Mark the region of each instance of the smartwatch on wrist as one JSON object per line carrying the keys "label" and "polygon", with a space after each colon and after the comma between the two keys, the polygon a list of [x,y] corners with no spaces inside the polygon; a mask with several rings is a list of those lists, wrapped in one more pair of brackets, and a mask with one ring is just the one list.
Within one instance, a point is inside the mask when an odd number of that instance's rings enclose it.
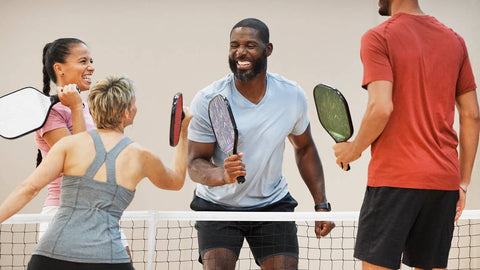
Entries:
{"label": "smartwatch on wrist", "polygon": [[316,210],[314,211],[321,210],[326,210],[324,211],[329,212],[331,211],[331,207],[330,203],[325,201],[325,202],[318,204],[316,204],[314,208]]}

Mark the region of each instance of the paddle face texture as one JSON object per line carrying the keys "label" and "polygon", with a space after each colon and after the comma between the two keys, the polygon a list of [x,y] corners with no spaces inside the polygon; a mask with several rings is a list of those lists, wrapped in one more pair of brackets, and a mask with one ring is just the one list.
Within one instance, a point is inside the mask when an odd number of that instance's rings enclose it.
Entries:
{"label": "paddle face texture", "polygon": [[32,87],[26,87],[8,94],[4,96],[0,97],[0,136],[9,139],[14,139],[22,136],[41,128],[45,122],[51,108],[58,100],[57,96],[48,97],[38,90]]}
{"label": "paddle face texture", "polygon": [[[213,129],[217,144],[222,151],[228,155],[237,154],[238,132],[234,118],[227,98],[219,94],[214,97],[209,103],[208,111],[211,124]],[[240,176],[236,178],[238,183],[245,183],[245,176]]]}
{"label": "paddle face texture", "polygon": [[218,145],[222,151],[230,155],[234,154],[235,143],[236,133],[236,128],[234,123],[232,120],[233,118],[229,107],[228,102],[223,96],[217,95],[210,101],[209,106],[209,116],[216,139]]}
{"label": "paddle face texture", "polygon": [[338,143],[347,141],[353,134],[353,127],[347,102],[341,93],[337,90],[327,85],[319,84],[314,89],[314,96],[318,117],[321,124],[331,137]]}

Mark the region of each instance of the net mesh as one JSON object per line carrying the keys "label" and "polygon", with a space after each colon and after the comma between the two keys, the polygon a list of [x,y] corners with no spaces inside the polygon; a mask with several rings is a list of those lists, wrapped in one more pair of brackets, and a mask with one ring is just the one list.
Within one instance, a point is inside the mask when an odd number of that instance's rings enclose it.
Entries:
{"label": "net mesh", "polygon": [[[121,221],[121,226],[128,240],[135,269],[203,269],[198,260],[198,245],[194,226],[196,220],[222,220],[257,221],[264,220],[287,221],[293,220],[297,223],[299,247],[299,262],[298,269],[361,269],[361,262],[353,258],[353,251],[358,223],[358,212],[333,212],[327,213],[303,212],[289,213],[227,212],[125,212]],[[31,254],[37,242],[39,222],[47,220],[52,217],[35,214],[17,215],[0,225],[0,269],[26,269]],[[476,210],[464,211],[462,219],[456,222],[448,266],[448,269],[480,269],[480,211]],[[235,269],[260,269],[250,252],[248,245],[245,240]],[[335,220],[336,228],[326,237],[317,240],[314,231],[314,220]],[[411,269],[403,265],[401,269]]]}

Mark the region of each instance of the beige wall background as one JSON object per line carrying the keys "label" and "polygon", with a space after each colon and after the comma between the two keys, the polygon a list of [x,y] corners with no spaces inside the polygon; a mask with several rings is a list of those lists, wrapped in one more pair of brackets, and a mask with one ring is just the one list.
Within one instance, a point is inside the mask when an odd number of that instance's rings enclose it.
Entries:
{"label": "beige wall background", "polygon": [[[49,0],[0,0],[0,96],[25,86],[42,87],[41,56],[44,44],[60,37],[78,37],[90,46],[96,69],[93,79],[97,81],[110,74],[126,74],[136,82],[138,114],[135,123],[125,131],[128,136],[159,155],[165,164],[170,164],[173,150],[168,144],[169,111],[172,97],[178,91],[184,92],[184,101],[188,105],[197,91],[230,72],[227,62],[229,31],[236,22],[247,17],[256,17],[266,22],[270,29],[274,49],[269,61],[269,71],[280,74],[299,83],[309,97],[309,114],[313,135],[324,166],[328,198],[336,211],[356,211],[360,208],[366,183],[367,169],[370,154],[367,150],[360,159],[352,164],[351,172],[343,172],[336,165],[332,149],[333,141],[323,130],[317,119],[312,96],[313,87],[321,82],[333,85],[342,91],[349,102],[356,131],[366,107],[367,93],[360,88],[362,68],[359,56],[360,40],[362,33],[386,19],[377,15],[377,0],[333,0],[275,1],[253,0],[236,1],[206,0],[167,1],[127,0],[81,1]],[[478,85],[480,83],[480,0],[420,0],[424,12],[434,16],[465,38]],[[0,139],[0,200],[4,199],[34,168],[36,155],[34,139],[31,134],[15,140]],[[195,184],[188,178],[184,188],[178,192],[158,190],[147,179],[138,186],[136,197],[128,210],[188,210]],[[287,142],[283,171],[289,181],[289,190],[299,202],[298,211],[313,211],[313,201],[297,170],[291,145]],[[468,209],[480,209],[480,157],[478,154],[466,203]],[[32,202],[23,209],[22,213],[39,213],[46,194],[44,189]]]}

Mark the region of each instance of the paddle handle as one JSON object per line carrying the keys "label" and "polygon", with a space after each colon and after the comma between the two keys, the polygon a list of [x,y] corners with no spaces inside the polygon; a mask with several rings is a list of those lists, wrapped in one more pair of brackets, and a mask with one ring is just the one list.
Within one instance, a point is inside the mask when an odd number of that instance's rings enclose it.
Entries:
{"label": "paddle handle", "polygon": [[[50,96],[51,105],[53,105],[59,102],[60,102],[58,95],[57,94],[55,95]],[[81,92],[78,86],[76,86],[76,90],[78,91],[79,94]]]}
{"label": "paddle handle", "polygon": [[59,97],[58,99],[58,95],[52,95],[51,97],[50,95],[50,100],[52,105],[56,104],[56,103],[60,102]]}
{"label": "paddle handle", "polygon": [[244,176],[240,176],[238,177],[237,178],[237,182],[240,184],[245,182],[245,177]]}
{"label": "paddle handle", "polygon": [[[347,171],[351,170],[350,169],[350,165],[348,163],[347,165]],[[343,162],[341,162],[342,168],[343,166]]]}

